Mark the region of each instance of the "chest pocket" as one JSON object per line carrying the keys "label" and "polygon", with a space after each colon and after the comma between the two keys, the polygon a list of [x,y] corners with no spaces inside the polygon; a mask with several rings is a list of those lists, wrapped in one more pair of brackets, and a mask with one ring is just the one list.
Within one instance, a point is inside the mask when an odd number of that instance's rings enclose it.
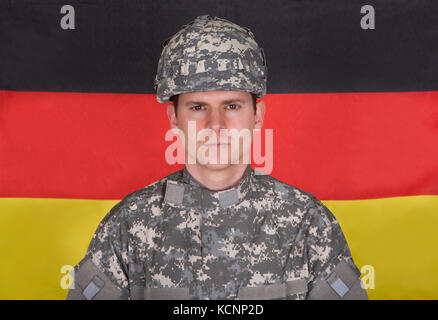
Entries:
{"label": "chest pocket", "polygon": [[265,285],[253,287],[243,287],[239,289],[238,296],[238,300],[262,300],[279,299],[283,299],[287,297],[296,295],[301,294],[305,297],[308,289],[307,286],[307,281],[304,279],[299,279],[277,284]]}

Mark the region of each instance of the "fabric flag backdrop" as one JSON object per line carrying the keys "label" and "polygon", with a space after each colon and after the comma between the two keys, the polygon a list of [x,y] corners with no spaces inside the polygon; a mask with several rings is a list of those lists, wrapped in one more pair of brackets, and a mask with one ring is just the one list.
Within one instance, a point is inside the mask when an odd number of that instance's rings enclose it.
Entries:
{"label": "fabric flag backdrop", "polygon": [[[162,42],[200,14],[219,16],[250,28],[265,51],[268,68],[268,94],[264,99],[267,106],[265,128],[274,130],[273,176],[312,193],[324,202],[340,222],[357,265],[363,271],[370,299],[438,299],[438,291],[438,61],[438,2],[426,0],[344,1],[200,1],[127,1],[105,0],[69,1],[74,10],[74,29],[63,29],[61,25],[63,0],[16,0],[0,2],[0,277],[0,299],[64,299],[68,291],[62,288],[67,268],[76,264],[83,256],[100,220],[122,197],[182,168],[166,164],[164,157],[166,146],[165,133],[169,127],[164,105],[157,104],[152,86]],[[375,29],[361,29],[361,8],[365,3],[374,7]]]}

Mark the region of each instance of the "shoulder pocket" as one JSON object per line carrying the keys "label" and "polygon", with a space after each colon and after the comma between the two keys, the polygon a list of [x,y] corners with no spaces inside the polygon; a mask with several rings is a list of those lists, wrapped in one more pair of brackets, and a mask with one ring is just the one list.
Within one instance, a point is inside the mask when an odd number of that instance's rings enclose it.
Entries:
{"label": "shoulder pocket", "polygon": [[122,290],[105,274],[94,264],[90,258],[86,258],[80,262],[76,271],[73,275],[76,288],[71,288],[68,293],[67,300],[105,300],[126,299],[122,294]]}
{"label": "shoulder pocket", "polygon": [[238,300],[260,300],[279,299],[299,293],[303,293],[307,292],[307,281],[304,279],[299,279],[277,284],[267,285],[252,287],[243,287],[239,289],[238,296]]}
{"label": "shoulder pocket", "polygon": [[314,300],[336,300],[340,299],[347,300],[367,300],[368,296],[366,290],[362,288],[361,284],[360,273],[356,266],[351,264],[344,260],[339,262],[334,269],[326,279],[320,279],[315,282],[315,284],[309,294],[309,299]]}

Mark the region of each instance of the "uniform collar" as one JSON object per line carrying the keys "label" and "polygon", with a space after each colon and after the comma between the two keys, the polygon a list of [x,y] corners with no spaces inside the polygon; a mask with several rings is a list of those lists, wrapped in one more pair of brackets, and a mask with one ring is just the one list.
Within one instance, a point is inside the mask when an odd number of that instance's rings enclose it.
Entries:
{"label": "uniform collar", "polygon": [[170,182],[172,184],[169,188],[169,183],[166,192],[165,198],[172,201],[175,194],[179,195],[175,198],[182,200],[176,202],[182,202],[183,198],[183,193],[186,193],[191,190],[193,192],[203,194],[205,199],[210,199],[214,202],[216,202],[222,207],[228,207],[240,203],[246,196],[250,190],[252,185],[251,181],[253,180],[254,171],[249,164],[248,164],[239,183],[235,187],[220,191],[212,191],[199,184],[191,175],[188,171],[186,165],[182,171],[182,178],[180,181],[183,183],[178,183],[178,188],[175,182]]}

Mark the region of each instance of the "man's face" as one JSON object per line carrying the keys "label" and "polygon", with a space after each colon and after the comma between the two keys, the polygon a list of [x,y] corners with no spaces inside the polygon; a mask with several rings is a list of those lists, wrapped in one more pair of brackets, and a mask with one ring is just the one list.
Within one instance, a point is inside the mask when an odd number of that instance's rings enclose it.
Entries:
{"label": "man's face", "polygon": [[[262,128],[265,107],[263,101],[258,101],[256,114],[254,110],[251,93],[240,91],[205,91],[180,94],[178,101],[178,108],[176,117],[173,103],[168,104],[167,111],[171,125],[180,129],[184,133],[185,141],[186,164],[189,158],[196,159],[196,165],[215,170],[225,169],[235,162],[244,163],[244,152],[250,152],[253,130]],[[195,147],[189,148],[190,139],[195,143]],[[189,123],[193,129],[194,124],[197,130],[189,129]],[[213,133],[216,139],[211,138]],[[223,129],[236,129],[231,131]]]}

